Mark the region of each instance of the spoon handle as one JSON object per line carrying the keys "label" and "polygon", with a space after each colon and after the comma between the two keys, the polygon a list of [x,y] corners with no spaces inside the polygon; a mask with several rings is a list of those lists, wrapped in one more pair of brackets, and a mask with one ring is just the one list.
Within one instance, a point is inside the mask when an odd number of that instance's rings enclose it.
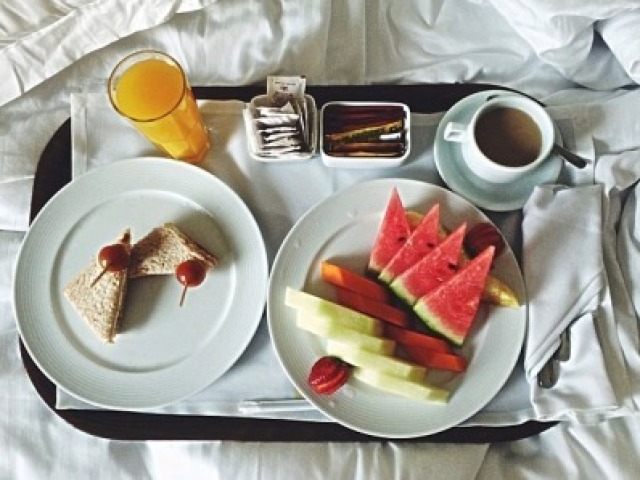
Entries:
{"label": "spoon handle", "polygon": [[587,164],[586,160],[572,152],[561,146],[555,143],[552,149],[552,152],[563,157],[569,162],[578,168],[583,169]]}

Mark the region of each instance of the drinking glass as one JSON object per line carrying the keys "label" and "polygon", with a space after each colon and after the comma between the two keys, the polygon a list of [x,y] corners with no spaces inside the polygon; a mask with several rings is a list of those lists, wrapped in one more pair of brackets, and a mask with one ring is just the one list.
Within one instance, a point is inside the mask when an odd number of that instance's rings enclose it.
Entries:
{"label": "drinking glass", "polygon": [[109,98],[115,110],[131,122],[141,133],[169,156],[192,163],[198,163],[203,160],[210,146],[209,136],[187,79],[181,66],[170,56],[162,52],[150,50],[145,50],[131,54],[119,62],[111,73],[108,83]]}

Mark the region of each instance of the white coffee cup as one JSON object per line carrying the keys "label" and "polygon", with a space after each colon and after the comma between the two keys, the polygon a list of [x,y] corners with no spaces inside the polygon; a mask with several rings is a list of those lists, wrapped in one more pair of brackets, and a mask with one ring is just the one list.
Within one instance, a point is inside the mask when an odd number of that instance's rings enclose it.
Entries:
{"label": "white coffee cup", "polygon": [[553,122],[550,116],[538,103],[524,96],[506,95],[490,99],[481,105],[467,124],[451,122],[446,125],[444,132],[444,140],[460,143],[462,155],[470,170],[479,177],[492,183],[508,183],[519,179],[535,169],[548,158],[553,146],[555,133]]}

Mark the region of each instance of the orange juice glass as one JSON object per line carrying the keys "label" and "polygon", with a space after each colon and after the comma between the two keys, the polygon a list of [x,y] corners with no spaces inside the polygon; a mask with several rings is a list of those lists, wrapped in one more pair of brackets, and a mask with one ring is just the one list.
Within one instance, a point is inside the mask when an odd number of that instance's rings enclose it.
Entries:
{"label": "orange juice glass", "polygon": [[193,94],[183,70],[173,58],[162,52],[147,50],[128,55],[115,67],[108,80],[108,91],[110,100],[114,108],[125,117],[145,136],[159,148],[171,157],[193,163],[198,163],[203,160],[210,146],[208,132],[204,125]]}

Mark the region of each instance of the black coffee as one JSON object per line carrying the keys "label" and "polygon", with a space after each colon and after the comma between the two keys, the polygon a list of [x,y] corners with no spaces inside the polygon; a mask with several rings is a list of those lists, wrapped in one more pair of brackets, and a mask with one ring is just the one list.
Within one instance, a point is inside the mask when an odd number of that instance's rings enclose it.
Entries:
{"label": "black coffee", "polygon": [[542,136],[539,128],[529,115],[515,108],[499,107],[486,112],[478,119],[475,129],[476,142],[485,156],[500,164],[513,167],[526,165],[532,162],[538,157],[542,143]]}

